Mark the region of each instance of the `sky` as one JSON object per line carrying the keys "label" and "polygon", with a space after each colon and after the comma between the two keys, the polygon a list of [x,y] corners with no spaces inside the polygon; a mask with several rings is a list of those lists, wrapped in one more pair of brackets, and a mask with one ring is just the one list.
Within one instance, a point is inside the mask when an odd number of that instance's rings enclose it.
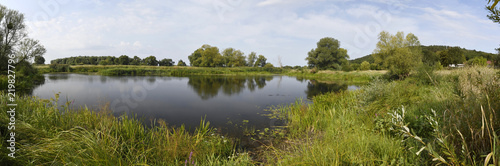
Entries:
{"label": "sky", "polygon": [[422,45],[442,45],[457,46],[492,53],[500,46],[500,24],[494,23],[485,16],[489,13],[485,10],[486,0],[319,0],[154,0],[36,0],[29,4],[25,1],[1,0],[0,4],[25,14],[29,37],[39,40],[48,51],[44,56],[47,64],[54,59],[75,56],[118,56],[123,55],[145,57],[152,55],[158,59],[169,58],[175,61],[182,60],[189,63],[188,56],[204,44],[218,47],[220,51],[229,47],[241,50],[247,55],[253,52],[266,56],[270,63],[277,65],[280,56],[283,65],[306,65],[307,52],[316,47],[316,43],[323,37],[331,37],[340,41],[341,47],[347,49],[351,60],[373,53],[378,41],[377,35],[382,31],[387,31],[392,34],[402,31],[406,34],[413,33],[418,37]]}

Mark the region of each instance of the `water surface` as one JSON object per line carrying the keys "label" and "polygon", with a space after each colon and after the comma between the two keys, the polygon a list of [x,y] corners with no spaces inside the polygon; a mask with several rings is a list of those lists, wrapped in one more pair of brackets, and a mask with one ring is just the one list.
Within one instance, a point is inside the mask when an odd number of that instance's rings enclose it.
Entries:
{"label": "water surface", "polygon": [[185,125],[187,129],[193,129],[198,126],[202,117],[211,123],[211,127],[217,128],[224,134],[237,136],[242,134],[243,128],[248,127],[259,129],[268,128],[281,123],[261,115],[269,113],[263,110],[272,106],[291,104],[298,99],[307,100],[318,94],[331,91],[340,91],[350,89],[357,89],[357,86],[331,82],[327,83],[285,76],[200,76],[178,77],[143,76],[107,76],[72,74],[45,74],[46,80],[44,84],[33,90],[33,95],[48,99],[53,98],[55,93],[60,93],[59,105],[70,101],[72,107],[81,107],[85,106],[98,110],[107,104],[115,116],[119,116],[123,114],[134,115],[142,119],[145,124],[151,124],[152,119],[162,119],[172,126],[178,126]]}

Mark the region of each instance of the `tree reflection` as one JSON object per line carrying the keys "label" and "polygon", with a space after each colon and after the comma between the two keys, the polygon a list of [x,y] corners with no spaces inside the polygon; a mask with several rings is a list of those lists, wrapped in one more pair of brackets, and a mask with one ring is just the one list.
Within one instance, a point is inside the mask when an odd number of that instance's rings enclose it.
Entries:
{"label": "tree reflection", "polygon": [[308,99],[312,99],[313,97],[317,95],[322,94],[329,92],[337,92],[347,90],[348,86],[347,84],[337,83],[329,83],[321,82],[314,80],[310,80],[308,83],[306,92],[307,96]]}
{"label": "tree reflection", "polygon": [[204,100],[212,98],[218,95],[219,91],[228,96],[241,93],[247,87],[250,91],[254,91],[256,88],[261,89],[266,85],[266,81],[271,81],[274,77],[219,77],[197,76],[195,77],[189,77],[188,85],[193,88],[194,91]]}

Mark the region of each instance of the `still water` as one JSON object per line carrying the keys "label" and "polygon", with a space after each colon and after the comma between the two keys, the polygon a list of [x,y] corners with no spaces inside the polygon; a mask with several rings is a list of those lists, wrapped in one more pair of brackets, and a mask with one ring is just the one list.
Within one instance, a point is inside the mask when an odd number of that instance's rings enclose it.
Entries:
{"label": "still water", "polygon": [[184,125],[188,129],[192,130],[199,125],[201,119],[204,118],[210,122],[211,127],[215,127],[224,134],[235,136],[241,135],[244,127],[250,127],[256,129],[262,129],[282,124],[263,115],[268,113],[264,110],[272,106],[287,105],[299,99],[307,100],[318,94],[330,91],[337,91],[357,89],[357,86],[340,83],[322,83],[318,81],[285,76],[200,76],[178,77],[143,76],[107,76],[72,74],[45,74],[45,83],[33,90],[32,95],[47,99],[53,98],[56,93],[60,93],[59,105],[69,102],[73,108],[86,107],[98,110],[107,105],[116,117],[123,114],[134,115],[143,120],[143,124],[150,125],[154,119],[162,119],[172,126],[179,126]]}

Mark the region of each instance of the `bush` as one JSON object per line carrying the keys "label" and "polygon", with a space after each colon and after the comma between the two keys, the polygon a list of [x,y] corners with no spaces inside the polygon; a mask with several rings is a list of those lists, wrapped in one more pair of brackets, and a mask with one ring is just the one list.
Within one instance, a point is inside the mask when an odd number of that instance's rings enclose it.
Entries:
{"label": "bush", "polygon": [[49,66],[50,70],[51,68],[51,72],[69,72],[71,71],[71,67],[69,65],[65,64],[52,64],[50,65]]}

